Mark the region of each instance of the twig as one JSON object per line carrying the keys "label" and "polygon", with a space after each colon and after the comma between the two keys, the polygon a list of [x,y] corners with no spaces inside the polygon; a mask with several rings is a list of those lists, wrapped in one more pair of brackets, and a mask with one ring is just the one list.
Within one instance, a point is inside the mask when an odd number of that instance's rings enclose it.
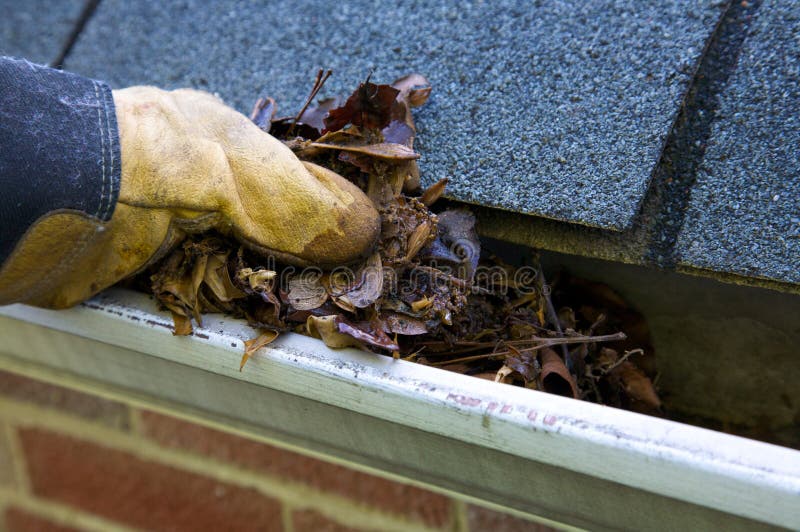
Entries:
{"label": "twig", "polygon": [[[538,272],[538,279],[540,287],[540,290],[545,300],[546,310],[548,315],[548,319],[552,322],[558,335],[559,336],[563,337],[563,332],[560,324],[560,320],[556,312],[551,299],[550,294],[551,291],[544,278],[544,275],[540,269]],[[562,344],[561,350],[565,365],[569,373],[574,375],[573,363],[565,344]]]}
{"label": "twig", "polygon": [[325,73],[321,68],[317,73],[314,85],[309,95],[299,113],[297,114],[289,128],[286,135],[288,138],[292,133],[296,125],[302,117],[305,112],[324,84],[332,74],[332,70],[328,70]]}
{"label": "twig", "polygon": [[626,361],[628,358],[634,354],[645,354],[642,348],[638,348],[633,350],[625,352],[622,357],[621,357],[615,362],[607,368],[603,369],[602,372],[604,375],[609,373]]}
{"label": "twig", "polygon": [[[546,347],[576,343],[590,343],[610,341],[617,341],[626,339],[626,335],[621,332],[615,334],[590,337],[572,337],[562,338],[542,339],[540,344],[529,347],[517,349],[520,352],[534,352]],[[510,350],[475,355],[451,360],[440,361],[430,364],[432,366],[437,366],[497,357],[513,354]]]}

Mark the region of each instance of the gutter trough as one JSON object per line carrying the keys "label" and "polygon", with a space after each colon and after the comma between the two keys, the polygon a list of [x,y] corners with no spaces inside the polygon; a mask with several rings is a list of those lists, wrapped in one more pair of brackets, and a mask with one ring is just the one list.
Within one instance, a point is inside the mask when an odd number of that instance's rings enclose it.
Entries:
{"label": "gutter trough", "polygon": [[242,321],[209,314],[190,337],[172,336],[172,319],[146,295],[114,288],[71,310],[51,311],[19,305],[0,307],[0,367],[46,378],[102,388],[112,394],[164,408],[286,447],[468,499],[508,508],[546,522],[593,529],[743,529],[800,528],[800,451],[648,416],[492,382],[352,349],[330,350],[319,340],[288,333],[257,353],[240,373],[238,369],[244,342],[258,334]]}

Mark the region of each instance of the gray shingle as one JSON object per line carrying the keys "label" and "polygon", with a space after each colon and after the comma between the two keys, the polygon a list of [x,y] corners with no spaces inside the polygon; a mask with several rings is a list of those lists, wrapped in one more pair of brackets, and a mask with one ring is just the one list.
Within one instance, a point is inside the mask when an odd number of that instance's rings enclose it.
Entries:
{"label": "gray shingle", "polygon": [[84,0],[61,0],[56,2],[45,0],[27,0],[23,2],[16,0],[0,0],[0,55],[22,57],[34,62],[46,64],[56,59],[79,18],[84,5]]}
{"label": "gray shingle", "polygon": [[677,247],[683,268],[705,269],[742,275],[800,283],[800,4],[789,2],[765,2],[759,9],[729,86],[723,94],[717,118],[702,167],[692,191],[690,203]]}
{"label": "gray shingle", "polygon": [[421,165],[425,183],[451,176],[450,194],[458,199],[588,225],[618,230],[628,227],[638,209],[691,75],[723,8],[712,0],[662,1],[477,2],[425,1],[410,3],[356,0],[332,4],[318,0],[279,1],[259,9],[244,1],[220,4],[191,0],[169,3],[104,0],[68,59],[66,67],[122,86],[145,83],[170,87],[191,86],[213,90],[239,109],[247,112],[257,96],[267,93],[277,98],[287,113],[300,107],[318,67],[333,68],[336,74],[325,89],[328,94],[347,92],[375,66],[377,80],[388,80],[412,70],[428,75],[435,89],[431,102],[419,114]]}

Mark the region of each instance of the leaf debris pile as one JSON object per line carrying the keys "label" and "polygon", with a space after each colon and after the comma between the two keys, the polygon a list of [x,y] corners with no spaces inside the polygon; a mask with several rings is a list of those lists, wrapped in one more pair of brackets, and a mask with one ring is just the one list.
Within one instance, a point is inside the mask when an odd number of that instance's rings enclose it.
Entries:
{"label": "leaf debris pile", "polygon": [[[642,319],[606,287],[563,276],[549,287],[537,263],[516,268],[482,252],[473,215],[462,207],[435,212],[430,208],[444,193],[446,179],[421,192],[414,141],[416,132],[411,110],[425,103],[432,90],[426,79],[414,73],[385,86],[366,80],[347,99],[329,98],[310,105],[330,73],[320,72],[306,104],[295,117],[277,117],[275,100],[267,97],[256,102],[251,118],[259,127],[285,142],[301,160],[321,165],[351,180],[365,192],[382,216],[381,235],[375,251],[361,265],[325,272],[311,267],[299,271],[241,246],[235,239],[215,234],[191,236],[139,280],[173,314],[176,335],[192,333],[192,320],[201,325],[203,312],[220,312],[245,319],[263,333],[246,344],[241,364],[287,330],[319,338],[332,348],[351,346],[500,382],[658,415],[662,406],[649,375],[655,374],[647,332]],[[630,326],[630,338],[620,331]]]}

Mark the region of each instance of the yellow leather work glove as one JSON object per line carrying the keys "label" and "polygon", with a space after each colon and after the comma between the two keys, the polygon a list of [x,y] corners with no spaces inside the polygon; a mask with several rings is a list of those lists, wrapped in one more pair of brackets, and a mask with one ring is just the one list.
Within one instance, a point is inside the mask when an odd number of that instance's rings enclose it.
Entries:
{"label": "yellow leather work glove", "polygon": [[121,147],[121,179],[118,201],[110,221],[104,223],[67,213],[56,213],[37,223],[25,236],[5,270],[0,292],[0,303],[16,301],[53,308],[68,307],[137,272],[164,255],[183,235],[214,229],[234,236],[248,246],[290,264],[327,267],[353,262],[369,252],[379,233],[379,215],[368,198],[353,184],[331,171],[299,161],[288,148],[212,95],[194,90],[165,91],[152,87],[133,87],[113,92]]}

